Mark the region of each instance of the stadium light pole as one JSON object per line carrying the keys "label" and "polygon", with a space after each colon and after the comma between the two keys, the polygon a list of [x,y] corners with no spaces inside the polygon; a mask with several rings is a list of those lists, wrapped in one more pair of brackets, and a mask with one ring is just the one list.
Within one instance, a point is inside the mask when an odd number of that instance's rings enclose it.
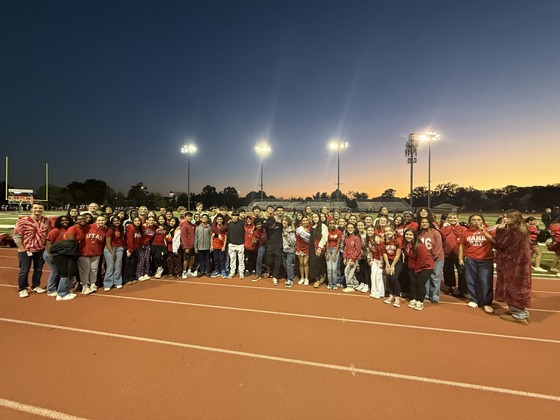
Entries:
{"label": "stadium light pole", "polygon": [[414,133],[408,135],[408,140],[405,147],[405,155],[407,158],[407,163],[410,164],[410,201],[409,199],[411,210],[413,207],[413,166],[417,161],[417,149],[419,142],[420,137]]}
{"label": "stadium light pole", "polygon": [[348,142],[340,140],[331,140],[329,143],[329,150],[336,151],[337,155],[337,201],[340,201],[340,151],[348,148]]}
{"label": "stadium light pole", "polygon": [[261,160],[260,187],[260,193],[261,203],[263,200],[263,169],[264,159],[271,153],[271,149],[266,139],[262,139],[255,147],[255,151]]}
{"label": "stadium light pole", "polygon": [[428,199],[428,208],[431,208],[431,146],[432,142],[440,140],[441,136],[436,132],[426,132],[422,137],[423,140],[428,142]]}
{"label": "stadium light pole", "polygon": [[190,211],[190,197],[191,199],[190,192],[190,155],[194,154],[197,150],[197,148],[193,143],[185,145],[181,148],[181,153],[186,154],[187,156],[187,176],[188,180],[187,187],[187,196],[188,201],[187,206],[188,211]]}

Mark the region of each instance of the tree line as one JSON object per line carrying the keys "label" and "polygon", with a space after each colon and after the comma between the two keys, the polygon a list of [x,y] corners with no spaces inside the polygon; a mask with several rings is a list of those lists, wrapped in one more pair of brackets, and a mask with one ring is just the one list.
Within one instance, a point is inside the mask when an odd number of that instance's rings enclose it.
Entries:
{"label": "tree line", "polygon": [[[453,183],[437,184],[431,192],[431,202],[434,207],[440,204],[450,204],[458,206],[463,210],[498,211],[509,208],[516,208],[523,211],[541,211],[545,208],[560,205],[560,184],[552,184],[544,186],[519,187],[512,185],[482,191],[471,186],[463,187]],[[64,187],[49,185],[47,206],[53,208],[63,207],[68,204],[76,205],[93,201],[106,205],[118,207],[137,207],[144,204],[150,208],[187,206],[189,196],[184,192],[170,192],[166,195],[152,191],[142,182],[132,185],[126,194],[115,190],[102,180],[90,179],[83,182],[74,181]],[[224,205],[230,208],[235,208],[247,205],[260,197],[260,192],[252,191],[241,197],[235,187],[228,186],[219,192],[214,186],[206,185],[199,194],[191,193],[191,209],[198,200],[207,208],[212,205]],[[306,197],[283,197],[283,199],[301,201],[339,201],[345,201],[350,208],[357,208],[357,202],[370,199],[368,193],[356,191],[345,193],[336,190],[329,193],[321,191]],[[427,187],[419,186],[412,191],[413,207],[427,206]],[[396,197],[396,189],[388,188],[376,199],[391,199],[400,198],[408,202],[410,197]],[[44,199],[46,195],[46,187],[41,185],[35,193],[35,199]],[[276,197],[263,193],[266,199],[276,199]],[[5,190],[5,181],[0,186]]]}

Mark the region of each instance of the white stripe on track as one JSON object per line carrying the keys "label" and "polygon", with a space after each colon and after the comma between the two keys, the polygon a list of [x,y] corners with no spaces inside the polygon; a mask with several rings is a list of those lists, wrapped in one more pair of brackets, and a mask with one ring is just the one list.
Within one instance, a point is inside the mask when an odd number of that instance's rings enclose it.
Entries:
{"label": "white stripe on track", "polygon": [[84,420],[83,418],[70,415],[64,413],[43,408],[18,402],[0,398],[0,406],[4,407],[29,414],[45,417],[53,419],[66,420]]}
{"label": "white stripe on track", "polygon": [[529,392],[512,389],[438,379],[426,377],[359,368],[352,366],[345,366],[284,357],[272,356],[264,354],[245,352],[213,347],[176,342],[100,331],[77,328],[12,319],[0,318],[2,322],[32,326],[109,337],[153,344],[164,345],[243,357],[319,368],[351,373],[354,377],[356,373],[374,376],[418,382],[481,391],[545,400],[560,402],[560,396]]}
{"label": "white stripe on track", "polygon": [[404,324],[392,323],[354,319],[340,318],[324,316],[300,314],[295,313],[274,311],[253,309],[225,306],[166,300],[158,299],[111,295],[97,293],[93,295],[102,298],[107,298],[131,300],[158,303],[197,307],[263,314],[322,320],[331,321],[381,326],[430,331],[479,336],[517,340],[556,344],[560,344],[560,340],[506,335],[502,334],[478,332],[470,331],[421,326]]}

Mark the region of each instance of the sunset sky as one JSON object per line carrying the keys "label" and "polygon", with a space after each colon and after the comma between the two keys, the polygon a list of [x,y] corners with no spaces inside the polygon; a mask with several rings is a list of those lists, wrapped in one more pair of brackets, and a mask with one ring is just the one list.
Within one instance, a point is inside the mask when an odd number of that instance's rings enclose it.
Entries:
{"label": "sunset sky", "polygon": [[[337,178],[336,155],[327,149],[330,138],[344,139],[350,146],[340,154],[341,190],[367,192],[372,198],[393,187],[402,198],[409,192],[410,172],[404,154],[408,133],[436,131],[443,137],[431,149],[432,188],[446,181],[482,189],[560,183],[558,168],[560,120],[560,2],[556,0],[379,0],[314,0],[83,1],[4,0],[0,6],[0,93],[0,153],[10,159],[9,184],[18,188],[35,188],[44,183],[44,165],[49,162],[51,184],[60,186],[90,178],[101,179],[123,193],[142,180],[152,192],[187,191],[187,159],[179,149],[191,140],[199,151],[191,157],[191,191],[197,193],[206,185],[235,188],[243,195],[260,189],[260,161],[253,148],[261,138],[267,138],[273,152],[264,162],[264,191],[285,198],[335,191]],[[414,176],[414,186],[428,186],[428,147],[420,146]]]}

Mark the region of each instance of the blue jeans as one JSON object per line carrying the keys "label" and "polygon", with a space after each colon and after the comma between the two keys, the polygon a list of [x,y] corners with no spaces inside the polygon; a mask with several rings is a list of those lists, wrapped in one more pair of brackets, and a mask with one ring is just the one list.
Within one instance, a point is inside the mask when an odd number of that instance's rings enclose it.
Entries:
{"label": "blue jeans", "polygon": [[225,263],[226,257],[226,253],[220,249],[215,249],[214,248],[213,253],[214,271],[220,273],[226,272],[226,267]]}
{"label": "blue jeans", "polygon": [[256,274],[258,275],[262,275],[262,265],[266,249],[266,245],[259,245],[258,252],[257,250],[256,269]]}
{"label": "blue jeans", "polygon": [[293,263],[295,255],[295,253],[285,252],[283,252],[283,264],[287,274],[287,281],[293,282],[294,280],[294,272]]}
{"label": "blue jeans", "polygon": [[427,299],[433,302],[439,302],[440,298],[441,279],[443,271],[444,263],[444,259],[438,261],[434,261],[434,268],[430,277],[426,283],[426,299]]}
{"label": "blue jeans", "polygon": [[[328,248],[327,272],[328,282],[328,286],[331,287],[335,286],[339,282],[339,278],[338,274],[339,270],[339,254],[336,248],[332,247]],[[336,261],[332,261],[334,256],[338,256],[337,257]]]}
{"label": "blue jeans", "polygon": [[464,258],[465,272],[465,277],[468,291],[472,301],[474,301],[479,306],[492,305],[493,295],[493,260],[475,260],[471,258]]}
{"label": "blue jeans", "polygon": [[45,250],[43,254],[43,258],[45,262],[48,266],[50,270],[50,273],[48,281],[47,290],[49,292],[56,292],[58,285],[56,279],[57,281],[58,272],[56,266],[52,260],[51,260],[47,251]]}
{"label": "blue jeans", "polygon": [[39,251],[35,252],[30,256],[28,256],[26,251],[22,252],[18,252],[18,258],[20,270],[18,276],[18,285],[20,291],[29,288],[28,275],[31,269],[31,263],[33,262],[34,271],[32,277],[32,288],[39,287],[42,273],[42,268],[44,263],[43,256],[44,249]]}
{"label": "blue jeans", "polygon": [[105,275],[103,283],[104,287],[107,288],[114,286],[122,285],[122,272],[124,249],[122,246],[113,248],[115,255],[115,260],[106,247],[104,250],[104,256],[106,264]]}

